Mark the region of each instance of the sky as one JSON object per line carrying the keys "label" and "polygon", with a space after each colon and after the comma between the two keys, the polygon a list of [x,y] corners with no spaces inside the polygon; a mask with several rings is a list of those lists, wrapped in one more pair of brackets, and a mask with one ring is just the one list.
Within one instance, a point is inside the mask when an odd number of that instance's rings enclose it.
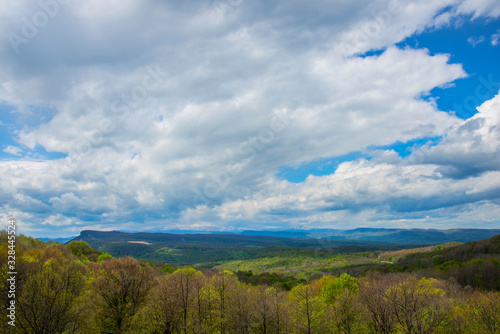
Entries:
{"label": "sky", "polygon": [[415,228],[499,228],[500,222],[500,2],[496,0],[320,0],[314,1],[206,0],[181,1],[137,0],[76,0],[0,1],[0,217],[3,222],[15,217],[19,232],[36,237],[65,237],[78,235],[81,230],[163,231],[170,230],[222,231],[376,227]]}

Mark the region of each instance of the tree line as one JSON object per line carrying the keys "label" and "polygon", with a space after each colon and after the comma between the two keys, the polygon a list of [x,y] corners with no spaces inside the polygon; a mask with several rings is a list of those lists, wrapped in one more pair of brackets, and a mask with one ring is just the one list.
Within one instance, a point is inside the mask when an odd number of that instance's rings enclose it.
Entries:
{"label": "tree line", "polygon": [[145,261],[139,261],[129,257],[115,258],[94,250],[84,242],[73,242],[68,245],[44,243],[30,237],[18,237],[16,248],[17,287],[16,306],[16,326],[14,331],[6,322],[7,297],[7,245],[3,232],[0,236],[0,266],[2,267],[0,285],[2,305],[0,329],[3,333],[181,333],[211,334],[252,333],[278,334],[285,333],[500,333],[500,292],[462,287],[452,278],[446,280],[423,277],[407,273],[373,273],[357,278],[345,273],[338,276],[328,276],[295,285],[290,291],[271,285],[249,285],[239,280],[237,275],[229,271],[199,270],[191,267],[173,268],[164,265],[163,270]]}

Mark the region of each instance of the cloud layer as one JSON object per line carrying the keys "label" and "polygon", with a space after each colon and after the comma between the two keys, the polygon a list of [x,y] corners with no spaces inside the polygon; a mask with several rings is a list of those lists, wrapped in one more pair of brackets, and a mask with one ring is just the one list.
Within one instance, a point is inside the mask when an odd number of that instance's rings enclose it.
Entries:
{"label": "cloud layer", "polygon": [[[19,219],[22,233],[56,236],[74,234],[83,228],[153,230],[178,228],[213,229],[321,227],[349,227],[353,225],[430,226],[490,226],[498,216],[499,176],[499,96],[483,104],[474,117],[465,121],[438,110],[433,100],[423,99],[434,87],[444,87],[467,75],[460,64],[452,63],[448,54],[433,55],[426,49],[401,48],[394,45],[407,37],[427,29],[437,29],[458,19],[496,18],[500,15],[500,5],[495,1],[367,1],[363,4],[340,1],[319,1],[314,4],[291,1],[276,3],[242,0],[221,2],[109,1],[44,1],[21,1],[4,5],[0,11],[0,32],[7,37],[0,43],[0,102],[10,110],[15,145],[5,145],[2,150],[13,157],[0,161],[2,212]],[[403,158],[391,150],[369,151],[370,158],[344,162],[332,175],[308,178],[298,185],[275,177],[278,169],[408,140],[441,137],[439,144],[415,148],[410,156]],[[61,153],[61,158],[48,158],[52,153]]]}

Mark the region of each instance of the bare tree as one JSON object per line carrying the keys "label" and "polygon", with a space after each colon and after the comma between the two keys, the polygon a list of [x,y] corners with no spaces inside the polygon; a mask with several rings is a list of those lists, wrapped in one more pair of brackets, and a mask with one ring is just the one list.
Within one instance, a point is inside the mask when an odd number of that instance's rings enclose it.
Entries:
{"label": "bare tree", "polygon": [[433,283],[437,280],[424,278],[419,279],[415,276],[411,275],[388,287],[386,291],[385,295],[396,317],[397,321],[402,328],[404,332],[409,334],[416,333],[422,334],[429,333],[434,333],[439,326],[443,323],[446,317],[446,310],[441,302],[445,294],[443,290],[435,287]]}
{"label": "bare tree", "polygon": [[121,333],[131,328],[132,324],[132,319],[139,309],[144,304],[147,295],[155,283],[153,270],[148,266],[137,261],[129,257],[113,259],[102,262],[96,279],[93,283],[93,287],[96,294],[96,304],[97,320],[101,328],[102,333]]}
{"label": "bare tree", "polygon": [[188,317],[190,308],[198,292],[196,289],[198,287],[197,283],[202,277],[202,273],[192,268],[183,268],[177,270],[170,276],[168,280],[171,284],[174,295],[179,305],[182,315],[182,329],[185,334],[188,332]]}
{"label": "bare tree", "polygon": [[368,320],[368,324],[371,331],[375,333],[389,334],[395,332],[396,318],[392,306],[387,302],[386,291],[396,280],[393,275],[383,276],[379,274],[376,274],[370,277],[360,280],[359,300],[364,307]]}
{"label": "bare tree", "polygon": [[146,305],[138,315],[142,331],[146,333],[157,334],[167,334],[180,333],[182,326],[182,311],[180,300],[175,296],[176,294],[175,287],[171,284],[170,275],[157,278],[157,284],[151,291],[147,299]]}
{"label": "bare tree", "polygon": [[255,313],[255,321],[253,327],[253,332],[263,334],[282,334],[290,332],[290,312],[289,303],[287,303],[287,296],[288,292],[281,291],[273,287],[260,286],[252,290],[252,297]]}
{"label": "bare tree", "polygon": [[356,294],[350,290],[346,289],[341,292],[331,306],[333,310],[331,320],[333,324],[336,333],[343,333],[348,334],[357,333],[359,329],[360,325],[359,321],[361,310],[360,306],[357,301]]}

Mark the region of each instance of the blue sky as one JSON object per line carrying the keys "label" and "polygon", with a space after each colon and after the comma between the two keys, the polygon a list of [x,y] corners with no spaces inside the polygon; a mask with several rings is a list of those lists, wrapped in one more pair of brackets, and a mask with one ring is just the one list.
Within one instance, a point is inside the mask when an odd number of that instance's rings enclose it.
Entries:
{"label": "blue sky", "polygon": [[500,4],[494,0],[439,0],[435,1],[365,0],[355,3],[319,0],[312,3],[249,1],[199,1],[181,5],[174,1],[120,1],[52,2],[51,8],[26,0],[1,6],[0,13],[0,64],[0,175],[1,219],[16,217],[21,233],[43,237],[76,236],[82,229],[145,231],[171,230],[236,231],[244,229],[343,229],[357,227],[447,228],[464,227],[490,228],[499,227],[500,199]]}
{"label": "blue sky", "polygon": [[[485,18],[472,21],[459,18],[452,25],[439,29],[431,29],[415,34],[396,44],[402,48],[427,48],[431,54],[450,54],[450,62],[461,64],[468,75],[468,77],[457,80],[450,86],[434,88],[422,98],[436,103],[439,110],[456,114],[459,118],[468,119],[477,113],[477,107],[486,101],[493,98],[498,91],[498,86],[491,89],[487,83],[491,80],[495,83],[500,83],[500,47],[491,43],[491,37],[498,33],[500,23],[498,19]],[[403,142],[398,141],[393,144],[382,147],[368,147],[366,151],[355,151],[343,156],[321,159],[297,166],[283,166],[279,171],[277,176],[292,182],[302,182],[310,175],[322,176],[333,173],[340,163],[360,158],[369,159],[369,151],[378,149],[393,150],[401,157],[406,157],[417,147],[427,144],[435,144],[439,137],[431,138],[427,137]],[[370,56],[379,55],[385,50],[376,50],[366,53]],[[479,95],[475,94],[478,86],[484,86]]]}
{"label": "blue sky", "polygon": [[[478,85],[482,85],[481,77],[486,80],[491,76],[494,82],[500,81],[500,68],[498,60],[500,56],[500,48],[492,44],[491,37],[498,33],[500,24],[498,19],[483,18],[472,21],[460,19],[453,25],[437,30],[433,30],[409,37],[398,44],[402,47],[408,46],[413,48],[417,47],[430,49],[431,54],[446,53],[450,54],[450,62],[461,63],[469,77],[454,82],[454,87],[438,87],[432,90],[429,98],[435,98],[439,109],[447,112],[458,111],[457,116],[465,119],[471,117],[477,112],[475,108],[487,100],[493,98],[497,91],[486,88],[479,96],[475,96],[475,91]],[[472,94],[474,98],[466,99]]]}

